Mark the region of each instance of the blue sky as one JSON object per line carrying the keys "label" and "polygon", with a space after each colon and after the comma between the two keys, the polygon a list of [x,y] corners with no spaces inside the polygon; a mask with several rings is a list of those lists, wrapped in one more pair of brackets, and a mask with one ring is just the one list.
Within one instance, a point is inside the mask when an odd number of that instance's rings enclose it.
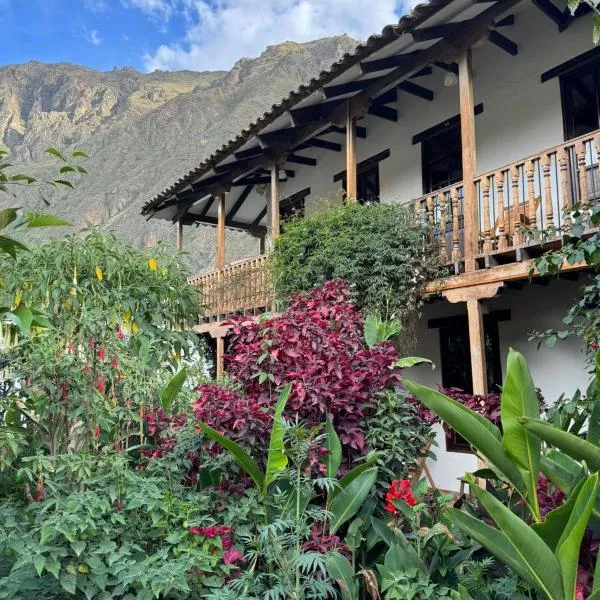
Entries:
{"label": "blue sky", "polygon": [[36,60],[44,62],[72,62],[107,71],[115,67],[130,66],[143,71],[151,71],[157,68],[175,70],[186,68],[196,70],[229,69],[240,56],[256,56],[268,45],[288,40],[307,41],[330,35],[345,33],[362,40],[386,24],[395,21],[406,8],[396,0],[0,0],[0,19],[3,35],[2,64],[11,64]]}

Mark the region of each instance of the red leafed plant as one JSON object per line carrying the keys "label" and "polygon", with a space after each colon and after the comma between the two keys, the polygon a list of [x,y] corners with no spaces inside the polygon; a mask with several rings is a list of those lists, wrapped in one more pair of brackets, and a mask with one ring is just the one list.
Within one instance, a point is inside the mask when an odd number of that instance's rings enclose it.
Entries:
{"label": "red leafed plant", "polygon": [[373,410],[376,393],[398,382],[398,375],[390,368],[399,357],[392,342],[379,343],[370,348],[365,345],[363,316],[349,300],[349,291],[346,282],[335,280],[307,294],[293,297],[288,308],[262,322],[250,322],[242,317],[232,320],[226,369],[241,390],[239,395],[209,384],[198,387],[200,398],[194,407],[196,418],[224,432],[236,435],[252,447],[258,438],[264,446],[265,419],[271,419],[270,409],[276,398],[275,389],[292,382],[292,391],[286,406],[286,415],[292,419],[297,415],[311,426],[325,421],[326,415],[331,418],[347,454],[363,453],[365,449],[363,428],[366,419]]}

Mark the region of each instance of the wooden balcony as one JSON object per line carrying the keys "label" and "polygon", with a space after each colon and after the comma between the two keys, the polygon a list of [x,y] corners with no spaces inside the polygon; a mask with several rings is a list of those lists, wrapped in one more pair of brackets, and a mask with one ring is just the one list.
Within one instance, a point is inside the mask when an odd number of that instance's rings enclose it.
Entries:
{"label": "wooden balcony", "polygon": [[214,270],[189,278],[189,284],[199,287],[200,301],[204,309],[204,319],[218,321],[234,314],[258,314],[270,309],[273,301],[273,295],[267,265],[267,254],[233,263],[220,270]]}
{"label": "wooden balcony", "polygon": [[[591,133],[477,176],[474,180],[479,229],[476,252],[478,268],[489,268],[538,256],[546,249],[559,243],[563,232],[569,232],[571,209],[577,205],[585,206],[597,202],[600,197],[600,180],[598,154],[600,147],[600,130]],[[415,201],[415,211],[427,220],[431,227],[431,235],[439,244],[442,262],[453,265],[456,273],[461,273],[464,256],[464,224],[463,181],[436,191]]]}
{"label": "wooden balcony", "polygon": [[[575,205],[587,206],[600,200],[600,172],[599,168],[600,130],[477,176],[473,181],[479,228],[475,251],[478,270],[491,269],[497,266],[520,262],[540,255],[547,249],[559,245],[563,231],[568,233],[571,223],[571,210]],[[262,255],[190,278],[190,284],[198,286],[206,321],[220,321],[234,314],[254,315],[271,309],[274,299],[267,266],[267,255]],[[414,200],[415,211],[430,224],[431,239],[438,243],[443,264],[453,266],[456,275],[464,272],[465,226],[464,183],[460,182]]]}

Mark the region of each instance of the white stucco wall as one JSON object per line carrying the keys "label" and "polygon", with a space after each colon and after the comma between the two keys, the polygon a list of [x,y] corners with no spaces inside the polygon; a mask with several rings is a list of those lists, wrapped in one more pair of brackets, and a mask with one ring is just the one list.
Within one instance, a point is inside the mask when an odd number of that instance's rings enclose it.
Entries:
{"label": "white stucco wall", "polygon": [[[581,278],[578,282],[552,279],[547,286],[525,284],[522,290],[504,289],[499,296],[483,303],[486,311],[511,310],[511,320],[498,322],[503,378],[505,374],[506,357],[510,346],[524,354],[531,371],[535,385],[541,389],[547,403],[552,403],[563,393],[570,395],[578,389],[585,390],[589,382],[589,376],[585,368],[583,348],[577,339],[567,339],[550,348],[543,346],[538,350],[537,343],[528,341],[529,334],[536,330],[540,331],[552,328],[562,329],[562,320],[568,309],[574,302],[583,283]],[[439,330],[427,328],[429,319],[467,314],[464,303],[453,305],[441,300],[425,306],[416,332],[417,344],[415,355],[431,359],[438,367],[433,370],[426,366],[415,367],[404,373],[406,377],[435,388],[441,385]],[[477,469],[475,456],[459,453],[445,452],[445,440],[441,428],[437,428],[438,448],[434,449],[438,460],[428,462],[435,483],[443,489],[458,490],[457,478],[463,475],[465,471]]]}
{"label": "white stucco wall", "polygon": [[[482,42],[473,48],[474,94],[475,103],[484,103],[484,112],[476,117],[477,172],[482,173],[564,142],[561,102],[558,78],[541,84],[540,74],[592,48],[591,20],[587,17],[577,19],[565,32],[559,33],[555,24],[529,2],[522,2],[509,11],[517,19],[514,26],[502,28],[501,32],[518,44],[518,55],[513,57],[488,41]],[[398,122],[392,122],[368,115],[359,121],[368,131],[367,139],[358,139],[357,153],[359,162],[389,148],[391,156],[380,163],[380,179],[381,199],[385,202],[406,202],[422,195],[421,146],[412,144],[413,136],[459,113],[458,86],[444,87],[444,71],[434,68],[432,75],[413,80],[435,92],[434,101],[428,102],[399,90],[398,102],[392,105],[398,110]],[[285,167],[295,169],[296,177],[281,184],[281,196],[285,197],[307,187],[311,187],[311,196],[307,199],[306,211],[309,215],[323,205],[322,198],[339,201],[340,183],[333,183],[333,175],[345,169],[344,154],[312,148],[298,153],[317,158],[319,164],[315,167],[287,163]],[[258,214],[266,199],[253,193],[238,215],[241,219]],[[344,135],[331,134],[322,138],[344,144]]]}

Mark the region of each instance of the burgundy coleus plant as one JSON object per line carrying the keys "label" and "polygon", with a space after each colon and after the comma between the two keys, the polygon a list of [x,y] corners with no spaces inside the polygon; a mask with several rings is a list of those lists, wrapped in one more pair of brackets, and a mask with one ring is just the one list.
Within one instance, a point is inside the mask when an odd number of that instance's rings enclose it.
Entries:
{"label": "burgundy coleus plant", "polygon": [[[250,322],[242,317],[233,319],[226,365],[227,371],[241,388],[241,394],[247,399],[240,413],[225,422],[241,428],[240,419],[257,418],[258,411],[263,410],[270,414],[269,407],[275,402],[275,389],[292,382],[292,391],[286,406],[287,417],[298,416],[312,426],[330,417],[348,454],[364,453],[365,449],[364,432],[365,420],[373,408],[376,393],[395,384],[400,376],[390,368],[399,357],[393,343],[385,342],[370,348],[365,345],[363,317],[349,298],[349,291],[346,282],[335,280],[305,295],[299,294],[293,297],[287,309],[263,322]],[[206,394],[206,386],[199,386],[200,394]],[[236,408],[236,403],[229,403],[228,408]],[[254,432],[251,423],[248,431]]]}

